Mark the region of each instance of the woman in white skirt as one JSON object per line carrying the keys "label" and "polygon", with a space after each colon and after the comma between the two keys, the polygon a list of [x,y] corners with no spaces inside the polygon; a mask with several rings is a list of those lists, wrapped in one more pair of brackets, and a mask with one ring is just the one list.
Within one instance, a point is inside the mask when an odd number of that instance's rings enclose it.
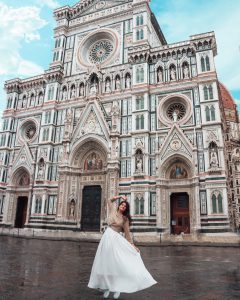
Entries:
{"label": "woman in white skirt", "polygon": [[[130,209],[126,196],[116,196],[109,200],[108,201],[109,212],[108,223],[108,227],[102,237],[97,250],[93,264],[88,287],[96,289],[100,289],[104,291],[103,298],[108,298],[111,291],[114,292],[113,299],[118,299],[121,292],[128,293],[132,293],[149,287],[157,283],[152,277],[145,267],[141,257],[139,249],[134,245],[130,233],[129,226],[131,222]],[[115,201],[121,198],[122,200],[117,208]],[[119,233],[124,231],[125,238]]]}

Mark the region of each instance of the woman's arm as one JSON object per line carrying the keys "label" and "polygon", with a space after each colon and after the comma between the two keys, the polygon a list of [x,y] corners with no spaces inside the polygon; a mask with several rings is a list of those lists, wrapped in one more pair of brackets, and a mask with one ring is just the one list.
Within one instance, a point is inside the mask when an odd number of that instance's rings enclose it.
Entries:
{"label": "woman's arm", "polygon": [[121,199],[126,200],[126,197],[124,196],[115,196],[109,199],[108,200],[108,204],[110,209],[112,206],[114,201],[115,202],[117,200],[123,198]]}

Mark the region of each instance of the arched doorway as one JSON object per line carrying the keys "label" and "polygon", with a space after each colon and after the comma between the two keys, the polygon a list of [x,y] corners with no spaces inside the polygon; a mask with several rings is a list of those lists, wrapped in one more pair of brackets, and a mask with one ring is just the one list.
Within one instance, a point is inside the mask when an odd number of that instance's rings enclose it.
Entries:
{"label": "arched doorway", "polygon": [[28,202],[28,197],[24,197],[19,196],[17,200],[17,207],[16,214],[15,223],[14,227],[17,228],[23,228],[26,221],[27,212]]}
{"label": "arched doorway", "polygon": [[189,196],[186,192],[183,192],[179,193],[172,193],[170,198],[171,204],[171,225],[170,223],[171,229],[171,234],[182,234],[180,233],[189,234],[190,232],[190,226],[189,205]]}
{"label": "arched doorway", "polygon": [[102,191],[101,186],[85,186],[83,189],[82,206],[81,227],[82,231],[100,231],[101,206],[101,195]]}
{"label": "arched doorway", "polygon": [[30,180],[30,176],[28,171],[24,168],[21,167],[14,173],[13,178],[13,186],[14,184],[17,197],[16,195],[16,202],[14,206],[16,207],[16,210],[14,222],[14,227],[19,228],[23,228],[27,220],[28,204],[29,190]]}

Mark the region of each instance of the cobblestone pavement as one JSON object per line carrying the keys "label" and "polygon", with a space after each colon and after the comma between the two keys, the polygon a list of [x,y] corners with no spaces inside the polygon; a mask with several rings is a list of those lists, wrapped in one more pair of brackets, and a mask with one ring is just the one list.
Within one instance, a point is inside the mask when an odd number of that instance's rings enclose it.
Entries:
{"label": "cobblestone pavement", "polygon": [[[0,300],[7,300],[32,300],[36,299],[53,300],[86,300],[102,299],[102,294],[98,291],[87,288],[88,281],[92,264],[98,243],[58,241],[16,238],[4,236],[0,236]],[[173,299],[180,300],[217,300],[240,299],[240,253],[239,248],[223,247],[166,246],[158,247],[142,247],[140,249],[143,260],[147,268],[159,283],[148,289],[132,294],[121,294],[120,299],[153,300],[169,300]]]}

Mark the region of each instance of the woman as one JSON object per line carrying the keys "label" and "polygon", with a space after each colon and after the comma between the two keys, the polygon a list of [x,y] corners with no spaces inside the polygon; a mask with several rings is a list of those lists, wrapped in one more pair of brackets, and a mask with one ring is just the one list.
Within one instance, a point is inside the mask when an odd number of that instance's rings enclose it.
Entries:
{"label": "woman", "polygon": [[[110,292],[114,292],[114,299],[118,299],[121,292],[130,293],[138,291],[149,287],[156,283],[157,283],[152,277],[145,267],[140,255],[140,251],[133,243],[130,233],[129,226],[131,221],[129,204],[125,196],[116,196],[109,200],[108,201],[109,212],[108,223],[108,228],[104,233],[98,247],[92,268],[88,287],[103,290],[104,292],[104,298],[108,298]],[[122,198],[122,200],[117,208],[115,201]],[[123,231],[125,236],[125,238],[119,233]]]}

